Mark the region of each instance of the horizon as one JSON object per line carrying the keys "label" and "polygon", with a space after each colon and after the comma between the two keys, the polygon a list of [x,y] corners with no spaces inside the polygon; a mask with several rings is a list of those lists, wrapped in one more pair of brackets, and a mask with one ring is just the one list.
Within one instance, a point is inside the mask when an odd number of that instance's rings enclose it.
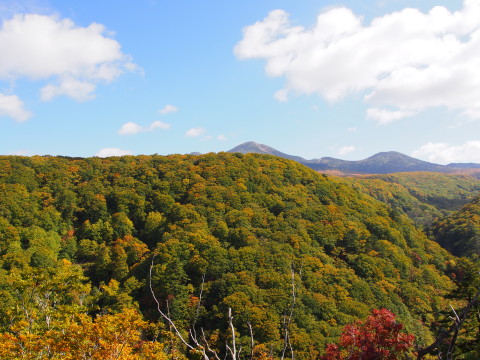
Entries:
{"label": "horizon", "polygon": [[221,152],[253,139],[285,153],[309,159],[331,157],[348,160],[364,159],[380,152],[395,151],[422,160],[438,164],[480,162],[480,0],[453,1],[371,0],[360,3],[351,0],[322,2],[310,0],[293,4],[286,0],[247,1],[234,5],[212,0],[192,4],[172,3],[160,0],[142,0],[133,4],[106,0],[100,4],[91,0],[79,3],[56,0],[5,0],[0,7],[0,153],[6,155],[44,155],[78,157],[149,154],[177,154]]}
{"label": "horizon", "polygon": [[[152,154],[125,154],[101,156],[96,155],[90,156],[80,156],[58,155],[45,154],[41,155],[36,154],[30,155],[15,154],[11,155],[6,155],[0,154],[0,156],[22,156],[29,157],[36,156],[53,157],[80,158],[82,159],[95,157],[104,158],[108,157],[131,156],[152,156],[157,155],[161,156],[180,155],[190,155],[197,156],[195,155],[217,154],[223,152],[231,152],[234,148],[251,143],[262,146],[266,146],[285,155],[298,157],[306,161],[321,160],[321,159],[330,158],[340,160],[356,162],[368,159],[377,155],[390,153],[394,153],[413,158],[417,160],[425,161],[397,151],[383,151],[372,154],[364,158],[348,160],[338,157],[326,156],[322,156],[311,158],[306,158],[297,154],[289,154],[275,148],[273,148],[266,144],[262,144],[254,141],[247,141],[233,147],[233,148],[227,150],[213,151],[204,153],[195,151],[187,153],[178,153],[160,154],[156,153]],[[446,166],[454,164],[459,164],[466,165],[471,164],[476,165],[480,165],[480,163],[468,162],[443,163],[438,163],[426,161],[426,162],[438,165]],[[268,155],[277,156],[272,154],[267,153]]]}

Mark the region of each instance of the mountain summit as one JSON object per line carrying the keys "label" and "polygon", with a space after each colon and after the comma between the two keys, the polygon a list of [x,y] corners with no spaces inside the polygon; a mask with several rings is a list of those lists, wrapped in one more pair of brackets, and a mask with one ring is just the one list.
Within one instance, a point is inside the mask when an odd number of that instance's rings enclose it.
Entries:
{"label": "mountain summit", "polygon": [[253,153],[268,154],[296,161],[317,171],[340,171],[345,173],[358,174],[381,174],[401,172],[425,171],[446,173],[457,172],[463,169],[479,168],[480,164],[457,164],[441,165],[417,159],[401,153],[393,151],[387,152],[381,152],[362,160],[354,161],[343,160],[330,157],[323,157],[319,159],[308,160],[301,157],[287,154],[279,151],[269,146],[251,141],[239,145],[226,152],[232,153]]}
{"label": "mountain summit", "polygon": [[266,145],[257,143],[253,141],[249,141],[241,144],[226,152],[235,153],[244,153],[242,154],[250,153],[271,154],[275,153],[273,152],[279,153],[278,151]]}
{"label": "mountain summit", "polygon": [[279,151],[269,146],[251,141],[241,144],[226,152],[233,153],[244,153],[242,154],[251,153],[268,154],[296,161],[302,163],[308,162],[309,161],[301,157],[297,156],[290,155]]}
{"label": "mountain summit", "polygon": [[344,172],[350,172],[374,174],[379,174],[399,172],[425,171],[438,172],[451,172],[451,168],[446,166],[432,163],[420,160],[414,158],[398,152],[390,151],[392,152],[380,152],[366,159],[357,161],[350,161],[331,158],[321,158],[318,162]]}

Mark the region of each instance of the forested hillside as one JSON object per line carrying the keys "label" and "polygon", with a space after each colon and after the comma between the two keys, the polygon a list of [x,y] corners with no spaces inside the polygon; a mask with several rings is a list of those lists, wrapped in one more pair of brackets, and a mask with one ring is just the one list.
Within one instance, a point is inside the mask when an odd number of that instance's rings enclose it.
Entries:
{"label": "forested hillside", "polygon": [[[335,341],[345,325],[367,317],[373,308],[387,308],[395,313],[421,347],[432,341],[431,323],[451,302],[444,298],[455,286],[448,276],[454,264],[453,258],[435,242],[428,240],[406,215],[355,189],[348,181],[321,175],[295,162],[265,155],[220,153],[197,156],[127,156],[115,158],[0,157],[0,355],[7,359],[39,353],[40,358],[68,359],[89,358],[129,358],[142,359],[193,356],[159,312],[167,313],[190,346],[196,347],[192,338],[203,339],[222,359],[235,328],[237,348],[243,348],[243,357],[282,356],[310,359],[320,356],[327,343]],[[234,318],[229,325],[228,308]]]}
{"label": "forested hillside", "polygon": [[385,175],[375,175],[369,177],[381,179],[388,182],[397,183],[405,187],[414,196],[421,201],[431,205],[443,212],[448,211],[457,211],[464,205],[473,199],[480,191],[480,181],[476,178],[470,175],[454,174],[446,174],[427,172],[416,172],[412,173],[401,173]]}
{"label": "forested hillside", "polygon": [[462,209],[448,217],[437,220],[432,226],[434,235],[437,242],[445,248],[457,256],[480,256],[480,196],[477,196],[474,200],[462,207]]}
{"label": "forested hillside", "polygon": [[430,172],[394,173],[393,174],[368,176],[351,178],[344,178],[354,187],[363,192],[367,193],[395,209],[403,212],[413,219],[416,225],[422,228],[429,228],[436,219],[450,215],[475,198],[480,192],[480,180],[470,175],[434,173]]}

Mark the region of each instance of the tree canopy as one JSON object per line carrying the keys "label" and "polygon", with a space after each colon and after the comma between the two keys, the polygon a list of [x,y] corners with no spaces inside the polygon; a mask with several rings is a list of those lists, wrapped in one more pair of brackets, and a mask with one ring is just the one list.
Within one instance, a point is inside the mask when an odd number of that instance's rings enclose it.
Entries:
{"label": "tree canopy", "polygon": [[[367,318],[373,309],[387,308],[395,313],[420,347],[432,341],[434,334],[430,326],[450,301],[445,298],[456,286],[447,275],[453,257],[419,230],[407,215],[373,198],[347,180],[322,175],[292,161],[264,155],[219,153],[196,156],[127,156],[112,158],[21,157],[17,156],[0,156],[0,290],[1,294],[0,325],[5,352],[43,351],[47,354],[66,354],[54,346],[78,347],[78,355],[111,344],[110,353],[140,359],[162,353],[164,357],[191,355],[160,316],[157,306],[173,320],[186,340],[193,329],[202,330],[205,339],[214,351],[223,355],[232,336],[228,313],[230,308],[238,346],[244,349],[245,358],[254,353],[278,358],[283,352],[301,359],[318,358],[327,344],[337,339],[345,325]],[[83,341],[69,344],[64,336],[73,332]],[[291,345],[285,350],[286,334]],[[152,290],[159,302],[155,303]]]}

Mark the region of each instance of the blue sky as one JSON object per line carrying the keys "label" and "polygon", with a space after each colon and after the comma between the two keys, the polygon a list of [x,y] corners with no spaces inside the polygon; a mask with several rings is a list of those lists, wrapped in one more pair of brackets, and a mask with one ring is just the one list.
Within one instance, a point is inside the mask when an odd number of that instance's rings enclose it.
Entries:
{"label": "blue sky", "polygon": [[369,1],[275,1],[271,0],[230,2],[217,0],[112,0],[92,1],[2,0],[0,11],[0,154],[90,156],[133,154],[162,154],[224,151],[249,140],[269,145],[281,151],[311,159],[328,156],[350,159],[362,159],[381,151],[396,151],[434,162],[480,162],[480,0],[448,1],[373,0]]}

